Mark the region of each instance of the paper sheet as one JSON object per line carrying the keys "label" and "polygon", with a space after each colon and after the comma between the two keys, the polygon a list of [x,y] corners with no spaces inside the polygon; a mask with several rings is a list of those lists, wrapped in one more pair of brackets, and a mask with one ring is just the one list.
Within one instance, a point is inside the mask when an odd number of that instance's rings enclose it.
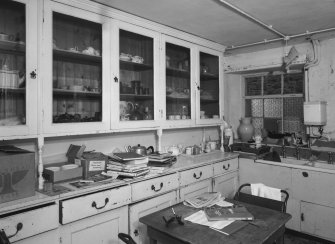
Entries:
{"label": "paper sheet", "polygon": [[226,226],[234,222],[234,220],[230,221],[208,221],[208,220],[203,210],[201,210],[183,219],[197,224],[198,224],[207,226],[218,229],[221,229]]}

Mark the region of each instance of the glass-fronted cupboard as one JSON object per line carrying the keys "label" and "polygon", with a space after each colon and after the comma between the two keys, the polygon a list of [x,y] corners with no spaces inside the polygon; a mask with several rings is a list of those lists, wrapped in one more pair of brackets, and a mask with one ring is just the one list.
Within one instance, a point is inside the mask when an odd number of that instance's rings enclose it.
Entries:
{"label": "glass-fronted cupboard", "polygon": [[19,2],[13,1],[1,1],[0,4],[0,124],[1,136],[18,135],[29,135],[37,133],[37,75],[36,71],[37,63],[37,48],[35,45],[37,37],[36,31],[28,32],[27,27],[32,29],[37,27],[37,18],[32,13],[31,9],[37,7],[33,1],[23,1]]}

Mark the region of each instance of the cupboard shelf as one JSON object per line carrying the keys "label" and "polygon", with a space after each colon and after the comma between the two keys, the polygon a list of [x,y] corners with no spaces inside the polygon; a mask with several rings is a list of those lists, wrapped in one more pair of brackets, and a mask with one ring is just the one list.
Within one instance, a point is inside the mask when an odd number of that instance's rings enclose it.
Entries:
{"label": "cupboard shelf", "polygon": [[85,63],[83,64],[90,63],[94,63],[101,64],[102,62],[102,57],[100,56],[91,55],[79,53],[80,52],[74,52],[66,50],[59,49],[55,49],[53,50],[54,58],[57,60],[68,61],[78,63]]}
{"label": "cupboard shelf", "polygon": [[150,64],[138,63],[133,62],[129,61],[124,61],[120,60],[120,68],[121,70],[138,71],[152,70],[153,69],[153,65]]}
{"label": "cupboard shelf", "polygon": [[2,95],[2,93],[6,93],[21,94],[25,94],[26,90],[26,88],[1,88],[0,86],[0,95]]}
{"label": "cupboard shelf", "polygon": [[183,101],[187,101],[191,98],[189,97],[174,97],[166,96],[167,100],[170,101],[178,101],[176,100]]}
{"label": "cupboard shelf", "polygon": [[54,96],[55,95],[66,96],[70,96],[87,97],[101,97],[101,92],[97,92],[83,91],[63,90],[65,89],[53,89]]}
{"label": "cupboard shelf", "polygon": [[200,79],[203,81],[214,80],[218,80],[219,78],[220,77],[216,74],[207,73],[203,73],[200,75]]}
{"label": "cupboard shelf", "polygon": [[24,42],[5,41],[4,41],[0,41],[0,50],[2,51],[9,52],[13,52],[23,54],[25,53],[25,50],[26,46]]}
{"label": "cupboard shelf", "polygon": [[120,98],[121,100],[124,99],[130,99],[145,100],[149,99],[151,100],[153,99],[153,95],[144,95],[128,94],[120,94]]}
{"label": "cupboard shelf", "polygon": [[188,70],[183,70],[169,67],[167,68],[166,69],[166,75],[169,76],[184,78],[190,78],[190,71]]}

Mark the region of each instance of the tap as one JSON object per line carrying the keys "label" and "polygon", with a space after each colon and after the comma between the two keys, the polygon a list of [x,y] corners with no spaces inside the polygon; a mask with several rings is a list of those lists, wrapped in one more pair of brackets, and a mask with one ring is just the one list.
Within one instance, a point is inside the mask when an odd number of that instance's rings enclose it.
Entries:
{"label": "tap", "polygon": [[299,145],[296,145],[295,154],[297,160],[300,160],[300,149]]}
{"label": "tap", "polygon": [[282,151],[281,151],[283,159],[284,158],[286,158],[286,146],[284,145],[282,145]]}

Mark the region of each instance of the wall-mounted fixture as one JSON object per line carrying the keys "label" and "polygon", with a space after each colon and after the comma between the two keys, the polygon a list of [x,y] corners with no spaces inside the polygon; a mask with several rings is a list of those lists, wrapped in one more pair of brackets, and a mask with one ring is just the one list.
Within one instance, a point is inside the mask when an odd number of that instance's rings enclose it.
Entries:
{"label": "wall-mounted fixture", "polygon": [[319,136],[318,137],[310,136],[310,138],[321,138],[323,131],[323,126],[326,125],[327,117],[326,111],[326,107],[327,103],[324,101],[315,101],[311,102],[305,102],[304,105],[304,124],[307,126],[314,127],[318,127]]}

